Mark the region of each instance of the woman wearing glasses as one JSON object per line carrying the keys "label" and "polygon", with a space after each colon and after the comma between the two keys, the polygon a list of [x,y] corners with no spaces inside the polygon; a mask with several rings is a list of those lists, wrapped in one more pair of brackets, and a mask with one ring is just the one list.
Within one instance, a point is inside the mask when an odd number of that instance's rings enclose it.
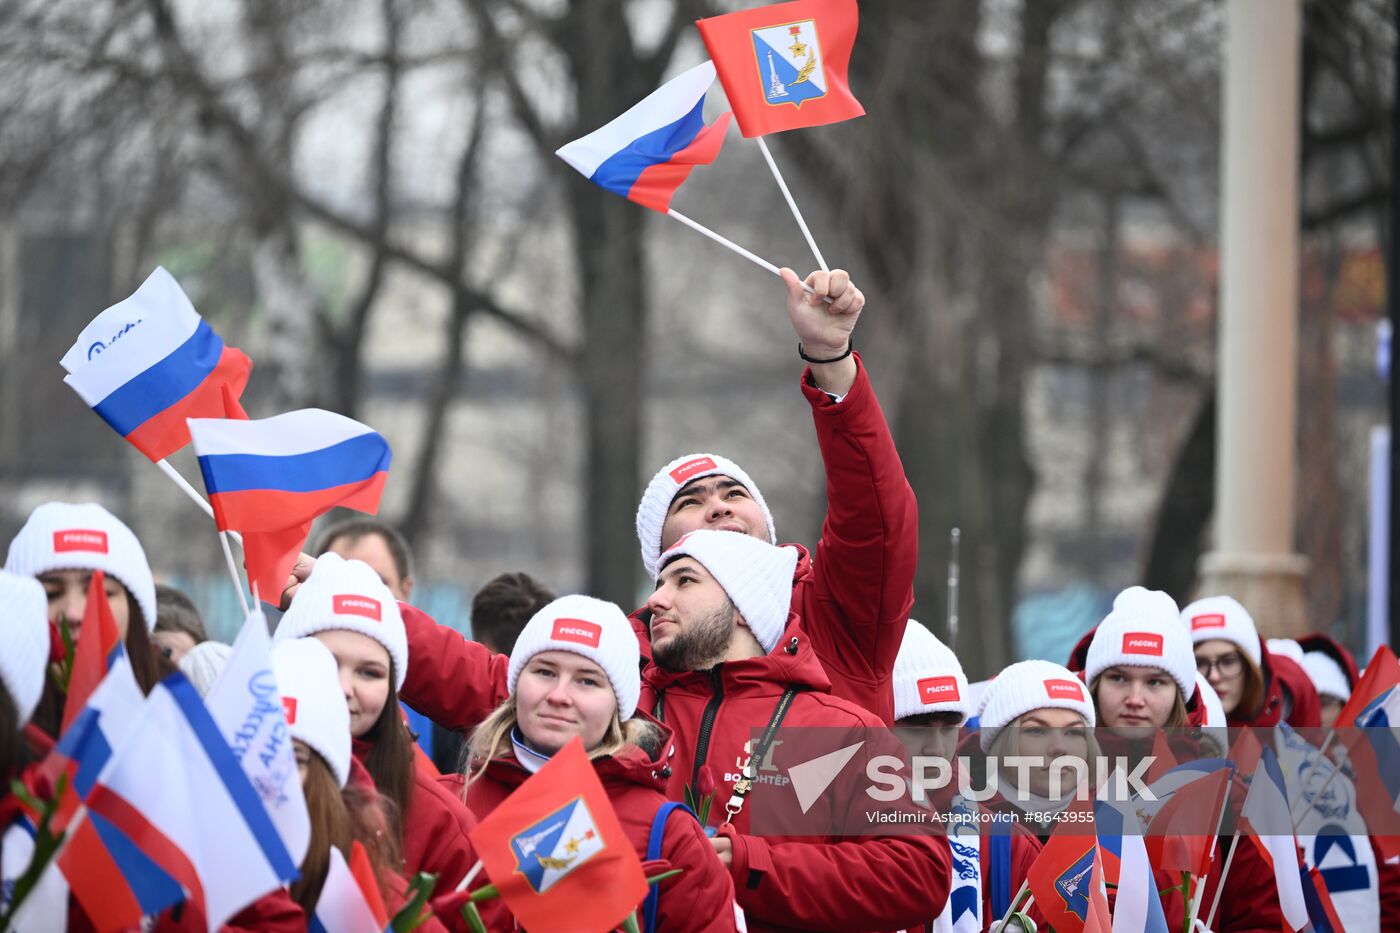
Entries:
{"label": "woman wearing glasses", "polygon": [[[1316,731],[1306,736],[1287,726],[1271,730],[1272,742],[1293,808],[1295,830],[1308,866],[1321,866],[1329,887],[1329,894],[1346,930],[1400,930],[1400,864],[1390,865],[1373,845],[1357,807],[1356,789],[1347,774],[1332,775],[1332,763],[1320,756],[1308,739],[1316,739]],[[1260,638],[1251,615],[1240,603],[1228,596],[1215,596],[1193,602],[1181,613],[1193,640],[1197,669],[1218,692],[1230,726],[1271,728],[1284,723],[1295,728],[1320,727],[1320,700],[1306,672],[1292,659],[1270,651]]]}
{"label": "woman wearing glasses", "polygon": [[1292,659],[1270,652],[1262,643],[1253,619],[1241,604],[1230,596],[1216,596],[1199,600],[1186,607],[1181,616],[1191,632],[1197,668],[1218,694],[1231,726],[1250,727],[1271,727],[1283,721],[1296,728],[1321,726],[1319,697],[1306,672]]}

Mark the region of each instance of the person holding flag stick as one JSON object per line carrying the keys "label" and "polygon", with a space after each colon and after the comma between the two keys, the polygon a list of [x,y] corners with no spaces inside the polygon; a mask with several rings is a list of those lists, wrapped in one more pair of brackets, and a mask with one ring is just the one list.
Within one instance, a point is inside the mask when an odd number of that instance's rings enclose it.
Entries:
{"label": "person holding flag stick", "polygon": [[797,0],[698,20],[697,25],[743,135],[755,139],[761,153],[822,272],[830,270],[765,141],[765,135],[798,128],[820,126],[861,116],[865,111],[849,89],[846,74],[859,23],[856,0]]}
{"label": "person holding flag stick", "polygon": [[616,604],[572,594],[552,601],[528,621],[508,658],[506,699],[470,734],[465,772],[444,778],[484,820],[510,799],[510,795],[572,739],[579,738],[629,841],[642,861],[664,859],[682,874],[661,884],[645,902],[648,928],[672,931],[732,931],[737,928],[733,884],[693,812],[679,812],[664,796],[673,742],[669,731],[636,711],[640,692],[639,651],[626,616]]}
{"label": "person holding flag stick", "polygon": [[[684,223],[782,278],[788,292],[788,312],[799,340],[798,355],[809,367],[802,377],[802,390],[811,406],[827,474],[828,517],[816,562],[804,550],[794,580],[794,609],[803,615],[836,695],[862,705],[890,723],[890,673],[913,598],[912,585],[917,559],[917,508],[884,417],[851,337],[866,299],[844,270],[817,270],[804,281],[673,210],[670,200],[695,167],[715,161],[730,115],[724,112],[708,127],[702,119],[706,95],[715,78],[716,65],[707,61],[680,74],[609,124],[560,148],[556,154],[593,183]],[[735,463],[710,453],[680,456],[654,474],[638,507],[637,526],[644,567],[654,574],[656,556],[688,530],[703,527],[729,528],[777,542],[771,518],[756,486]],[[632,616],[643,653],[649,652],[645,609]],[[879,568],[878,573],[835,573],[826,567]],[[814,70],[805,89],[828,86]],[[807,100],[806,113],[811,115],[816,102]]]}

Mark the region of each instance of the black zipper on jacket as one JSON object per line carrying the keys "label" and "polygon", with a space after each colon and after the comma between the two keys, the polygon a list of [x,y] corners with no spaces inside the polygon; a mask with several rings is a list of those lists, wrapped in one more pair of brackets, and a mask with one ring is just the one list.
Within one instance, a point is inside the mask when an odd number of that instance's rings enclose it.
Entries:
{"label": "black zipper on jacket", "polygon": [[700,768],[705,764],[713,726],[719,707],[723,701],[722,664],[717,664],[709,673],[713,684],[714,692],[703,713],[696,742],[691,788],[698,787],[698,779]]}

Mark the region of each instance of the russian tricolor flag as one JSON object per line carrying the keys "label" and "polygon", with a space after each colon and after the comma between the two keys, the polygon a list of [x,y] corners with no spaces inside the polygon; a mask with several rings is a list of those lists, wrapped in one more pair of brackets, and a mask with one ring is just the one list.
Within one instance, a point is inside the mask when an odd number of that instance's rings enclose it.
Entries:
{"label": "russian tricolor flag", "polygon": [[1272,749],[1264,746],[1243,805],[1242,816],[1249,825],[1249,833],[1261,856],[1274,875],[1284,919],[1289,929],[1302,931],[1309,921],[1308,912],[1299,872],[1299,860],[1286,784],[1280,765]]}
{"label": "russian tricolor flag", "polygon": [[356,840],[352,845],[351,866],[347,864],[339,848],[331,846],[328,870],[314,914],[308,920],[308,933],[382,933],[389,928],[389,918],[380,893],[373,869],[362,845]]}
{"label": "russian tricolor flag", "polygon": [[[182,901],[204,916],[208,929],[217,929],[232,915],[261,896],[298,877],[298,871],[255,791],[191,683],[177,672],[154,688],[121,748],[116,751],[87,798],[88,816],[106,821],[113,831],[110,836],[83,831],[93,820],[86,821],[59,852],[58,861],[76,897],[99,929],[120,929],[140,922],[141,917]],[[135,899],[117,898],[89,868],[110,856]]]}
{"label": "russian tricolor flag", "polygon": [[189,428],[219,530],[243,532],[246,568],[265,599],[275,603],[316,518],[335,507],[351,508],[374,514],[378,509],[391,459],[388,442],[369,427],[338,414],[317,409],[304,409],[261,420],[190,419]]}
{"label": "russian tricolor flag", "polygon": [[133,295],[97,315],[62,359],[67,382],[100,417],[153,461],[160,461],[184,447],[189,441],[186,418],[219,416],[223,411],[221,387],[228,386],[239,396],[248,382],[252,362],[240,351],[228,346],[198,314],[174,278],[162,267],[156,269]]}
{"label": "russian tricolor flag", "polygon": [[604,188],[659,212],[667,212],[675,192],[695,166],[713,163],[719,152],[732,114],[727,111],[707,127],[702,116],[706,94],[716,77],[714,63],[707,61],[670,80],[620,116],[599,129],[558,149],[556,154],[590,180]]}

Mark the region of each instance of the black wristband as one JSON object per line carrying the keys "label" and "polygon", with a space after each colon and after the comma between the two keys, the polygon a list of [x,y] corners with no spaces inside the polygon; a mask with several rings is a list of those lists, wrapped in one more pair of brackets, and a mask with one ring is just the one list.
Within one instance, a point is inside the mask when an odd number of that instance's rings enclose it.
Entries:
{"label": "black wristband", "polygon": [[846,351],[839,356],[828,359],[817,359],[807,356],[800,341],[799,342],[799,357],[806,362],[813,364],[829,364],[838,362],[847,358],[853,353],[853,341],[848,337],[848,345]]}

